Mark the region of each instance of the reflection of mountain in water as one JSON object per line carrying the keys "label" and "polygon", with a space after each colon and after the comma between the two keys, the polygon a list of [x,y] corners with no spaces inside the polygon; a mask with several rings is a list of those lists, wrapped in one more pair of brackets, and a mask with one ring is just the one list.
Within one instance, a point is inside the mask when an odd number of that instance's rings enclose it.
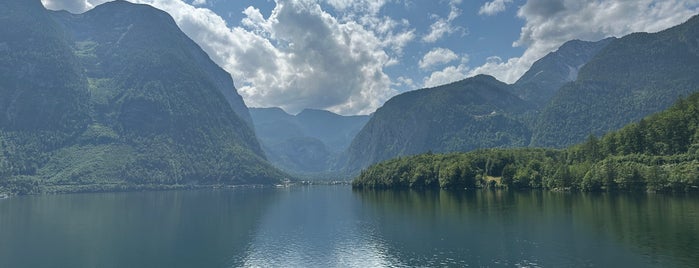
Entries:
{"label": "reflection of mountain in water", "polygon": [[589,195],[547,192],[479,191],[456,193],[441,191],[352,191],[346,186],[313,186],[284,188],[33,196],[12,198],[0,201],[0,267],[441,267],[446,266],[615,267],[692,267],[699,261],[699,197],[658,195],[594,194]]}
{"label": "reflection of mountain in water", "polygon": [[36,196],[3,200],[0,205],[0,267],[238,267],[242,264],[234,260],[245,251],[261,217],[279,196],[274,194],[271,189],[236,189],[215,191],[184,191],[62,195]]}
{"label": "reflection of mountain in water", "polygon": [[375,230],[379,240],[385,242],[387,253],[408,266],[478,265],[483,266],[597,266],[642,267],[651,265],[660,267],[691,266],[699,262],[699,246],[696,242],[699,238],[698,217],[686,215],[699,212],[699,203],[696,197],[676,197],[656,195],[611,195],[607,194],[585,195],[533,191],[529,192],[479,191],[458,194],[445,191],[420,192],[416,191],[354,191],[365,203],[366,217],[376,219]]}

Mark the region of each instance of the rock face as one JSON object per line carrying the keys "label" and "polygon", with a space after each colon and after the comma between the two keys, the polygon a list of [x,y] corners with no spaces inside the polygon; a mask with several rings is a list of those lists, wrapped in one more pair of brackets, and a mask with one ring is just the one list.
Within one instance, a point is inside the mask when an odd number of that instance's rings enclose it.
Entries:
{"label": "rock face", "polygon": [[208,56],[176,26],[175,22],[167,13],[145,5],[137,5],[122,1],[109,2],[79,15],[45,10],[39,0],[5,0],[0,5],[0,111],[0,172],[8,180],[31,180],[43,185],[103,184],[123,183],[144,184],[211,184],[276,183],[285,175],[272,167],[266,160],[252,128],[249,114],[229,75],[210,60]]}
{"label": "rock face", "polygon": [[548,54],[534,63],[530,69],[513,85],[512,91],[521,98],[532,103],[538,107],[544,107],[548,102],[564,84],[576,80],[578,75],[579,70],[604,48],[616,38],[608,38],[595,42],[573,40],[565,43],[556,51]]}

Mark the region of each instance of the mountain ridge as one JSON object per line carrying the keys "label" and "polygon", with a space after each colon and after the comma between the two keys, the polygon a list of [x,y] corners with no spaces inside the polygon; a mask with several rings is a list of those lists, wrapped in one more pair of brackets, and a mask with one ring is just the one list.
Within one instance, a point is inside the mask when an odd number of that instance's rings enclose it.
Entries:
{"label": "mountain ridge", "polygon": [[684,23],[656,33],[634,33],[614,40],[597,54],[590,62],[581,68],[576,81],[565,84],[542,111],[532,142],[534,146],[560,147],[580,142],[590,134],[600,135],[640,119],[647,115],[667,108],[680,97],[689,95],[699,89],[699,79],[694,71],[699,69],[699,24],[699,16],[695,16]]}
{"label": "mountain ridge", "polygon": [[[506,84],[498,81],[493,76],[479,75],[474,77],[441,86],[407,92],[392,98],[376,111],[373,116],[352,142],[348,150],[348,157],[345,169],[352,173],[372,163],[394,157],[422,153],[429,151],[444,152],[474,149],[489,146],[525,146],[529,139],[529,130],[521,123],[513,118],[532,109],[531,105],[510,93]],[[488,133],[500,133],[491,137]]]}
{"label": "mountain ridge", "polygon": [[524,100],[529,101],[539,107],[544,106],[566,82],[576,81],[579,70],[586,64],[605,47],[616,38],[610,37],[597,41],[590,41],[572,40],[565,43],[556,50],[546,55],[532,64],[529,70],[526,72],[513,84],[512,91],[517,95]]}
{"label": "mountain ridge", "polygon": [[[511,85],[499,84],[500,88],[526,103],[521,110],[502,113],[513,123],[498,125],[494,128],[478,127],[478,122],[454,121],[448,122],[445,118],[466,118],[474,115],[473,111],[481,104],[488,104],[492,99],[483,99],[475,103],[468,103],[469,98],[452,93],[440,97],[454,102],[441,101],[430,104],[417,116],[410,110],[431,102],[429,95],[438,95],[434,88],[421,89],[401,94],[387,101],[357,136],[348,150],[348,162],[339,164],[353,174],[373,163],[392,158],[428,152],[468,151],[480,148],[501,147],[549,147],[560,148],[581,142],[591,133],[598,136],[640,119],[649,114],[665,109],[681,96],[685,96],[699,90],[699,79],[695,72],[699,67],[699,16],[695,16],[681,24],[656,33],[635,33],[619,38],[608,38],[593,42],[572,40],[535,62],[532,66],[518,81]],[[484,76],[479,76],[435,88],[459,87],[465,81],[492,81],[477,86],[486,87],[498,84]],[[506,141],[493,143],[493,137],[516,133]],[[469,131],[452,132],[444,126],[458,125]],[[466,106],[462,111],[447,111],[446,105]],[[428,130],[421,130],[421,126],[430,126]],[[481,111],[480,116],[486,115],[488,111]],[[396,110],[390,115],[386,112],[392,109]],[[410,96],[420,96],[426,99],[414,98]],[[432,123],[440,120],[443,125]]]}

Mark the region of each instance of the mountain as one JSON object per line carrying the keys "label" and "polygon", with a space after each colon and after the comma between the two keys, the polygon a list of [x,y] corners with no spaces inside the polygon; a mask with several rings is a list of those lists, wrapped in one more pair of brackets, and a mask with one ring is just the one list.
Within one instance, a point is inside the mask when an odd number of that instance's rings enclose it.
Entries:
{"label": "mountain", "polygon": [[574,40],[566,42],[555,51],[548,54],[535,62],[527,72],[515,82],[512,88],[513,93],[517,95],[521,98],[534,104],[538,107],[544,107],[548,102],[565,83],[576,80],[580,69],[610,43],[616,38],[607,38],[602,40],[594,42]]}
{"label": "mountain", "polygon": [[282,169],[295,174],[323,173],[330,171],[337,158],[345,151],[354,137],[369,120],[370,116],[341,116],[328,111],[321,110],[307,109],[296,115],[291,115],[279,108],[250,108],[255,128],[263,148],[270,161],[276,166]]}
{"label": "mountain", "polygon": [[[515,84],[507,85],[491,79],[491,90],[487,84],[474,82],[485,78],[473,78],[434,89],[459,88],[469,84],[479,92],[491,92],[497,101],[509,100],[512,104],[492,103],[493,99],[459,95],[457,90],[443,90],[440,97],[426,89],[400,95],[388,101],[357,136],[348,150],[347,170],[353,172],[385,159],[427,152],[463,152],[479,148],[532,146],[560,148],[581,142],[591,134],[599,136],[668,107],[681,96],[685,96],[699,90],[699,76],[695,75],[699,67],[699,17],[695,16],[681,25],[656,33],[637,33],[619,38],[609,38],[595,42],[572,40],[539,60]],[[493,112],[508,122],[494,123],[466,119],[486,118],[484,111],[476,112],[484,105],[494,105]],[[503,91],[510,94],[496,94]]]}
{"label": "mountain", "polygon": [[699,92],[685,99],[681,99],[668,109],[626,126],[619,131],[611,132],[599,139],[592,135],[583,143],[563,150],[522,148],[518,149],[491,149],[468,153],[440,154],[426,154],[386,161],[370,167],[353,181],[353,186],[359,188],[450,188],[457,189],[483,187],[538,188],[557,190],[655,192],[699,192],[699,114]]}
{"label": "mountain", "polygon": [[529,142],[531,133],[519,117],[533,110],[533,106],[510,93],[509,86],[490,76],[480,75],[457,82],[437,87],[412,91],[393,97],[379,108],[363,129],[359,132],[348,149],[348,158],[345,167],[348,172],[355,172],[371,164],[394,157],[412,155],[430,151],[441,152],[467,151],[481,148],[526,146]]}
{"label": "mountain", "polygon": [[178,185],[267,184],[278,182],[286,176],[267,162],[249,121],[247,110],[228,75],[179,29],[167,13],[148,6],[119,1],[105,3],[83,14],[46,11],[38,0],[7,0],[0,3],[0,81],[0,185],[20,185],[25,192],[76,187],[83,189],[119,189],[136,185]]}
{"label": "mountain", "polygon": [[532,146],[561,147],[580,142],[590,134],[600,135],[640,119],[647,115],[667,108],[681,96],[686,96],[699,89],[699,26],[699,16],[695,16],[685,23],[657,33],[635,33],[612,41],[581,68],[575,81],[565,84],[555,95],[542,111],[532,139]]}
{"label": "mountain", "polygon": [[297,121],[304,129],[308,136],[315,137],[319,139],[325,143],[331,151],[338,153],[343,151],[348,147],[352,140],[356,135],[369,120],[370,116],[365,115],[341,116],[325,110],[306,109],[296,115]]}
{"label": "mountain", "polygon": [[[36,130],[54,133],[60,136],[68,136],[73,135],[85,127],[89,119],[87,115],[89,94],[80,71],[81,67],[74,55],[69,43],[64,40],[62,28],[50,18],[39,1],[30,1],[8,0],[0,3],[0,22],[3,26],[0,30],[0,123],[4,130],[15,131]],[[66,137],[58,137],[61,141],[55,141],[60,143]]]}

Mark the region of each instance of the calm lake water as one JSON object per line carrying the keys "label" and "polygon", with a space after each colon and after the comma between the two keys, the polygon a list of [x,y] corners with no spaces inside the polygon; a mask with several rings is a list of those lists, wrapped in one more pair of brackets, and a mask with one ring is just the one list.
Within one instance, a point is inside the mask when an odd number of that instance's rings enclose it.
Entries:
{"label": "calm lake water", "polygon": [[579,194],[544,192],[477,191],[456,193],[444,191],[421,192],[413,191],[353,191],[349,186],[310,186],[278,189],[245,189],[53,195],[19,197],[0,200],[0,267],[315,267],[487,266],[492,267],[695,267],[699,266],[699,200],[698,196],[647,194]]}

